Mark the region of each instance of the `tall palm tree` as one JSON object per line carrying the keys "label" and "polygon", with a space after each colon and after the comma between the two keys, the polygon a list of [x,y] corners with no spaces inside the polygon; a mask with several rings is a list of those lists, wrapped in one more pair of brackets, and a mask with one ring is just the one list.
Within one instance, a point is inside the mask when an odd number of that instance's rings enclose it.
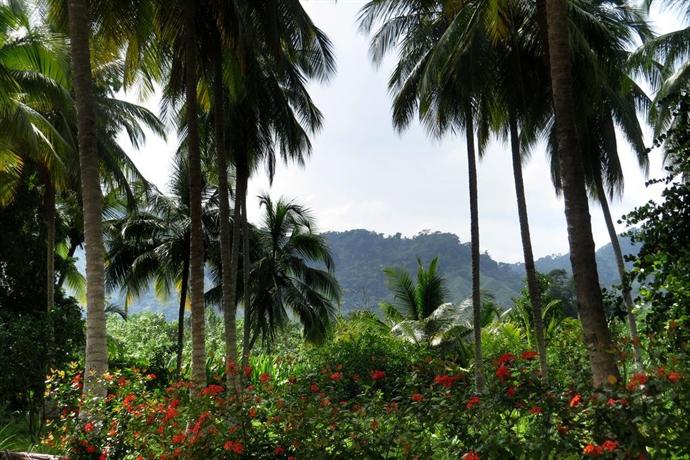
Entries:
{"label": "tall palm tree", "polygon": [[324,238],[316,232],[314,219],[308,210],[296,203],[280,199],[274,202],[268,195],[262,195],[259,200],[264,210],[262,226],[257,232],[256,250],[257,254],[250,273],[250,304],[244,307],[250,310],[251,336],[248,346],[249,352],[258,337],[269,343],[273,341],[278,330],[289,322],[289,312],[294,314],[302,325],[304,339],[318,344],[323,341],[335,316],[341,293],[340,287],[333,273],[334,267],[333,260]]}
{"label": "tall palm tree", "polygon": [[589,353],[594,386],[606,385],[610,378],[618,380],[620,377],[615,357],[612,353],[612,344],[605,317],[601,292],[598,279],[583,165],[579,152],[574,111],[573,82],[570,57],[569,32],[567,4],[565,0],[546,0],[546,7],[549,59],[554,109],[557,133],[559,162],[563,191],[570,250],[570,255],[585,343]]}
{"label": "tall palm tree", "polygon": [[[452,5],[436,2],[395,2],[375,0],[364,5],[359,15],[360,27],[369,33],[378,25],[370,44],[370,53],[375,63],[379,63],[387,53],[396,47],[400,49],[399,60],[389,80],[389,88],[394,92],[393,109],[393,122],[397,129],[407,128],[416,110],[430,132],[441,137],[446,131],[458,128],[465,131],[468,163],[472,267],[472,297],[474,330],[475,375],[476,385],[480,392],[484,385],[481,345],[481,318],[480,259],[477,178],[475,143],[475,122],[479,108],[486,101],[482,89],[486,80],[484,60],[477,58],[485,53],[487,43],[481,40],[471,40],[469,46],[461,52],[457,58],[458,69],[451,78],[445,78],[440,82],[429,76],[439,71],[430,64],[435,47],[444,34],[455,12]],[[429,80],[433,80],[433,89],[429,89]]]}
{"label": "tall palm tree", "polygon": [[106,335],[105,329],[104,266],[105,253],[102,236],[101,207],[101,191],[95,123],[96,115],[95,110],[96,106],[91,71],[91,54],[89,44],[91,25],[86,0],[68,0],[69,30],[73,84],[77,111],[80,170],[83,209],[87,284],[87,320],[84,394],[91,396],[105,396],[105,387],[99,384],[97,379],[108,370]]}

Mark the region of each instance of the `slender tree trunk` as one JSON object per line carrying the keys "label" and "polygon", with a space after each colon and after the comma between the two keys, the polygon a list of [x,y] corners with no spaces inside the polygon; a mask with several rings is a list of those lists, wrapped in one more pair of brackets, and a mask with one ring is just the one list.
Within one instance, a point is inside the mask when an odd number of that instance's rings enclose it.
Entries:
{"label": "slender tree trunk", "polygon": [[558,140],[558,149],[571,261],[585,343],[588,349],[594,387],[606,384],[610,376],[617,381],[620,377],[605,317],[596,264],[589,209],[584,177],[584,171],[578,149],[574,117],[572,111],[574,106],[570,61],[567,7],[565,0],[547,0],[547,18],[551,79]]}
{"label": "slender tree trunk", "polygon": [[185,76],[186,110],[188,141],[190,212],[191,222],[190,245],[190,289],[191,311],[192,359],[192,380],[197,389],[206,385],[205,321],[204,302],[204,256],[202,218],[201,179],[201,166],[198,124],[197,91],[197,59],[195,23],[196,8],[194,0],[187,0],[186,5],[185,17],[186,39]]}
{"label": "slender tree trunk", "polygon": [[[184,258],[181,284],[180,291],[179,309],[178,316],[177,347],[177,355],[176,368],[178,377],[181,377],[182,373],[182,358],[184,343],[184,319],[189,279],[189,270],[190,260],[189,251],[187,251]],[[189,247],[189,243],[187,243],[185,247]]]}
{"label": "slender tree trunk", "polygon": [[55,222],[56,218],[55,201],[55,190],[51,180],[46,177],[45,184],[44,213],[46,228],[46,301],[47,312],[50,313],[54,307],[55,289]]}
{"label": "slender tree trunk", "polygon": [[[230,254],[229,277],[227,287],[228,309],[224,313],[226,341],[226,377],[228,387],[233,386],[238,389],[239,382],[237,365],[240,363],[237,358],[237,327],[236,323],[237,307],[237,283],[239,264],[241,217],[241,197],[246,193],[245,184],[243,177],[246,174],[240,162],[236,163],[236,179],[235,200],[233,214],[231,248]],[[224,296],[226,287],[224,282],[223,286]]]}
{"label": "slender tree trunk", "polygon": [[214,84],[214,110],[215,116],[214,125],[216,141],[216,161],[218,173],[220,228],[221,274],[222,295],[221,300],[221,307],[223,311],[225,334],[226,377],[229,384],[235,385],[235,373],[226,371],[237,364],[236,329],[235,285],[237,273],[232,273],[232,260],[234,253],[232,246],[234,242],[231,238],[229,197],[228,192],[229,188],[227,170],[227,162],[224,141],[224,122],[222,70],[221,56],[219,51],[216,61]]}
{"label": "slender tree trunk", "polygon": [[243,271],[243,295],[244,315],[243,346],[242,363],[243,367],[248,366],[249,362],[250,348],[251,322],[252,310],[250,302],[249,282],[250,262],[249,228],[247,216],[247,186],[248,176],[243,177],[245,181],[244,188],[245,192],[242,198],[242,249]]}
{"label": "slender tree trunk", "polygon": [[633,347],[634,359],[636,367],[641,370],[643,366],[640,342],[635,316],[632,312],[634,305],[631,294],[631,290],[618,237],[610,211],[606,194],[600,177],[597,177],[597,194],[605,220],[615,257],[619,274],[621,280],[623,293],[623,300],[626,310],[626,318],[628,323],[631,340]]}
{"label": "slender tree trunk", "polygon": [[104,258],[105,254],[102,236],[102,195],[99,174],[99,169],[95,122],[95,100],[93,92],[90,58],[89,39],[91,29],[86,0],[68,0],[69,27],[72,74],[76,103],[81,186],[83,209],[87,289],[86,349],[85,356],[85,382],[83,390],[86,397],[105,397],[106,387],[97,381],[108,369],[106,334],[104,282]]}
{"label": "slender tree trunk", "polygon": [[515,115],[512,111],[509,116],[509,124],[513,171],[517,201],[518,213],[528,289],[530,299],[537,349],[539,353],[540,371],[544,380],[548,379],[548,373],[542,311],[541,293],[537,277],[532,248],[522,170],[522,159],[520,151],[519,134]]}
{"label": "slender tree trunk", "polygon": [[470,106],[466,111],[466,136],[468,164],[471,229],[472,287],[473,320],[474,334],[475,364],[475,382],[476,392],[484,392],[485,383],[483,369],[483,362],[481,342],[481,303],[480,280],[480,255],[479,234],[478,201],[477,171],[474,139],[473,116]]}

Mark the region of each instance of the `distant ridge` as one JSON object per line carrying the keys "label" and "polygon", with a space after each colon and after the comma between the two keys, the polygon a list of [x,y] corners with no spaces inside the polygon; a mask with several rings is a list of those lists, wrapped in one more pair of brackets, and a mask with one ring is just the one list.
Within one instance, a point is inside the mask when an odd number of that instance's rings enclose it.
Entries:
{"label": "distant ridge", "polygon": [[[390,295],[382,272],[383,268],[393,266],[403,267],[413,273],[416,269],[418,256],[425,265],[434,257],[439,256],[439,271],[446,280],[449,293],[447,300],[458,303],[471,295],[471,262],[470,243],[461,241],[456,234],[439,232],[423,232],[411,237],[404,237],[399,234],[389,236],[363,229],[357,229],[340,232],[327,232],[323,233],[333,253],[335,264],[335,273],[344,291],[342,309],[344,313],[358,309],[378,309],[378,303]],[[523,264],[497,262],[486,251],[480,257],[481,287],[494,295],[498,303],[505,308],[511,307],[513,297],[518,296],[524,277]],[[176,319],[178,312],[178,297],[174,293],[163,302],[156,298],[154,291],[150,289],[128,306],[131,313],[145,310],[163,313],[170,320]],[[619,279],[610,242],[596,252],[601,285],[607,287],[618,283]],[[545,273],[555,269],[562,269],[571,272],[568,254],[543,257],[535,261],[538,271]],[[638,249],[630,243],[629,237],[620,236],[623,254],[637,254]],[[122,307],[124,300],[122,295],[111,295],[110,300]],[[78,250],[75,256],[82,259],[77,263],[83,272],[83,250]]]}

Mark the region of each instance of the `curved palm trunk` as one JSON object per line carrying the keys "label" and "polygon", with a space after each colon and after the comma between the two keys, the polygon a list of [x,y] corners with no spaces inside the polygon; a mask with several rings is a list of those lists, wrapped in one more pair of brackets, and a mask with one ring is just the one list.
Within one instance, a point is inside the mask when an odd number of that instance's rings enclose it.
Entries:
{"label": "curved palm trunk", "polygon": [[[228,193],[229,187],[228,182],[226,152],[225,151],[223,126],[224,122],[222,71],[222,64],[219,52],[215,63],[214,94],[214,109],[215,115],[214,126],[216,142],[216,162],[218,177],[220,232],[221,270],[221,284],[222,288],[221,307],[223,311],[225,334],[226,371],[237,362],[236,333],[236,317],[235,296],[236,287],[233,282],[236,277],[237,262],[235,262],[235,273],[233,274],[231,268],[233,264],[232,259],[237,250],[232,248],[235,241],[231,241],[230,218],[229,198]],[[228,384],[234,384],[234,376],[227,372]]]}
{"label": "curved palm trunk", "polygon": [[598,177],[596,185],[597,189],[597,196],[600,203],[613,249],[622,286],[623,292],[623,299],[626,310],[626,318],[628,323],[631,340],[633,345],[634,361],[638,369],[642,369],[643,365],[639,334],[638,334],[635,316],[632,312],[634,305],[631,294],[631,288],[629,284],[619,240],[615,228],[609,207],[607,198],[600,177]]}
{"label": "curved palm trunk", "polygon": [[243,295],[244,315],[242,366],[245,367],[249,365],[249,357],[251,349],[251,320],[252,310],[251,312],[249,285],[250,257],[249,234],[249,229],[247,217],[247,185],[248,177],[244,177],[245,182],[244,187],[245,192],[242,198],[242,243],[243,277]]}
{"label": "curved palm trunk", "polygon": [[204,255],[202,221],[201,176],[201,165],[198,126],[197,99],[197,91],[195,13],[195,1],[190,0],[186,3],[187,9],[185,13],[186,43],[185,82],[187,127],[188,135],[189,177],[191,230],[190,235],[190,288],[191,310],[192,354],[192,380],[197,389],[206,385],[205,325],[204,308]]}
{"label": "curved palm trunk", "polygon": [[106,335],[104,283],[104,260],[105,254],[102,236],[102,194],[100,184],[95,126],[95,100],[93,92],[89,46],[90,24],[86,0],[68,0],[69,27],[72,74],[77,110],[78,139],[85,245],[87,292],[85,375],[84,394],[90,397],[105,397],[106,387],[97,381],[108,369]]}
{"label": "curved palm trunk", "polygon": [[480,281],[480,256],[479,235],[478,202],[477,172],[474,139],[474,134],[472,112],[470,107],[466,111],[466,134],[468,165],[469,187],[471,223],[472,292],[474,338],[475,360],[475,386],[477,392],[483,392],[485,387],[481,341],[481,304]]}
{"label": "curved palm trunk", "polygon": [[570,256],[585,343],[588,349],[594,386],[598,387],[605,384],[611,375],[618,381],[620,377],[605,317],[596,264],[587,195],[586,191],[583,166],[578,151],[574,117],[572,111],[574,106],[570,62],[567,10],[566,0],[546,0],[551,81],[558,139],[558,150],[569,242]]}
{"label": "curved palm trunk", "polygon": [[538,282],[532,249],[523,178],[517,121],[514,113],[511,112],[509,118],[510,139],[511,147],[513,172],[515,185],[520,229],[528,288],[532,310],[532,314],[537,350],[539,354],[540,369],[543,379],[547,380],[548,374],[542,312],[541,294]]}
{"label": "curved palm trunk", "polygon": [[[189,251],[187,251],[184,258],[181,284],[178,317],[177,345],[176,370],[178,377],[181,377],[182,371],[182,358],[184,343],[184,318],[187,295],[189,279],[189,266],[190,262]],[[189,248],[189,242],[185,245]]]}

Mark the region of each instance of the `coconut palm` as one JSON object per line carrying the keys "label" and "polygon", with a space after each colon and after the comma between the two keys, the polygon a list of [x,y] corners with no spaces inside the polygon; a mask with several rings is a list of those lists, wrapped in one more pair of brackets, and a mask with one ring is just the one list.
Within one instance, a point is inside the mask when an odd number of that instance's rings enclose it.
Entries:
{"label": "coconut palm", "polygon": [[309,210],[294,202],[281,199],[274,201],[267,195],[262,195],[259,200],[263,209],[263,223],[256,235],[257,254],[250,273],[250,303],[244,307],[249,313],[251,337],[243,354],[248,354],[258,337],[269,343],[274,340],[278,331],[288,323],[292,313],[302,325],[304,339],[318,344],[323,341],[335,317],[341,294],[340,287],[333,273],[334,267],[333,260],[324,238],[316,232],[314,219]]}
{"label": "coconut palm", "polygon": [[379,63],[388,52],[398,47],[400,58],[389,80],[389,88],[394,92],[393,111],[393,121],[396,128],[403,129],[408,126],[417,110],[421,119],[432,134],[439,137],[449,130],[457,128],[465,131],[467,148],[470,206],[471,248],[472,256],[472,290],[474,327],[475,377],[477,388],[481,390],[483,383],[481,340],[481,304],[479,258],[480,253],[479,236],[477,180],[475,143],[475,124],[480,106],[486,102],[482,89],[486,80],[484,60],[476,58],[487,52],[487,43],[480,39],[471,40],[466,50],[459,54],[457,61],[460,71],[453,73],[453,78],[445,78],[443,84],[435,83],[433,89],[429,91],[429,74],[436,72],[429,64],[434,48],[444,35],[454,12],[452,5],[436,2],[395,2],[374,0],[364,6],[359,15],[360,27],[369,33],[378,25],[370,44],[370,53],[375,63]]}
{"label": "coconut palm", "polygon": [[566,0],[546,0],[546,11],[550,73],[557,133],[559,162],[562,184],[572,266],[585,342],[589,353],[594,386],[599,386],[608,382],[610,376],[619,379],[619,373],[615,358],[611,353],[611,340],[605,317],[601,292],[597,272],[583,164],[580,158],[576,134],[575,105],[573,94],[573,83],[570,54],[568,14]]}

